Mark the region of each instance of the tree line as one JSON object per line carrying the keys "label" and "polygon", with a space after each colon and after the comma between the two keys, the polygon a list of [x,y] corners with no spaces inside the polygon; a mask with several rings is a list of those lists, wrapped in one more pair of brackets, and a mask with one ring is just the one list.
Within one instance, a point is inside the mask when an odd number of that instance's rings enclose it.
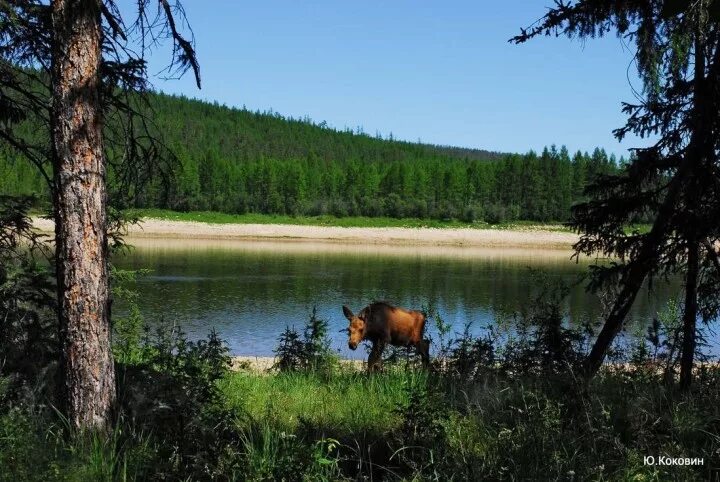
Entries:
{"label": "tree line", "polygon": [[[148,180],[134,196],[122,196],[123,207],[161,208],[185,211],[211,211],[294,215],[379,216],[497,222],[515,220],[566,221],[573,204],[582,200],[585,185],[600,174],[614,173],[623,162],[598,147],[591,153],[578,152],[572,155],[564,148],[549,147],[540,153],[512,154],[407,142],[365,134],[359,129],[335,130],[309,120],[286,118],[274,112],[255,112],[154,93],[150,100],[154,125],[175,157],[165,170],[139,167]],[[39,173],[7,148],[0,148],[0,191],[15,194],[36,193],[44,197],[47,187]],[[110,161],[110,190],[119,186]]]}

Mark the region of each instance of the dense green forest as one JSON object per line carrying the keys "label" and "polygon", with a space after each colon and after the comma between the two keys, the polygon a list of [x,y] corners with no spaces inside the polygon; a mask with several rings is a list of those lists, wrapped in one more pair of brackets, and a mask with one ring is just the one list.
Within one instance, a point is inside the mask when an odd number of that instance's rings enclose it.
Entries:
{"label": "dense green forest", "polygon": [[[617,161],[601,149],[572,155],[564,148],[547,147],[542,153],[508,154],[472,149],[414,143],[368,135],[359,130],[335,130],[309,120],[287,118],[275,113],[262,113],[161,94],[153,94],[150,98],[154,128],[177,158],[168,169],[145,173],[149,181],[124,207],[219,211],[231,213],[263,213],[267,214],[407,217],[497,222],[511,220],[562,221],[568,218],[570,205],[581,199],[584,184],[595,175],[614,171],[623,160]],[[10,194],[38,193],[41,199],[48,194],[43,180],[33,167],[4,145],[0,149],[0,192]]]}

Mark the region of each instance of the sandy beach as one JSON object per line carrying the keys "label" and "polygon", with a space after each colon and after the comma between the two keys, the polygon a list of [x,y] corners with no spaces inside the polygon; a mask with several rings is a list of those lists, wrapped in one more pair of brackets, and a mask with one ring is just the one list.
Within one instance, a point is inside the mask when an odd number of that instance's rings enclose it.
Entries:
{"label": "sandy beach", "polygon": [[[278,358],[272,357],[240,356],[235,356],[231,358],[231,370],[236,371],[241,371],[259,375],[266,375],[279,372],[275,366]],[[641,368],[626,362],[606,362],[602,369],[609,372],[635,371]],[[366,359],[342,359],[338,361],[342,367],[359,371],[366,370]],[[654,370],[659,374],[663,372],[664,366],[661,362],[648,362],[642,367],[648,370]],[[695,370],[700,370],[702,367],[709,368],[717,367],[718,362],[712,361],[706,362],[698,362]]]}
{"label": "sandy beach", "polygon": [[[274,357],[250,356],[233,356],[231,360],[231,369],[234,371],[243,371],[258,374],[268,374],[272,372],[277,372],[275,365],[278,359]],[[363,359],[340,359],[339,362],[341,367],[358,370],[364,370],[366,367],[366,361]]]}
{"label": "sandy beach", "polygon": [[[339,227],[271,224],[216,224],[196,222],[153,219],[145,219],[138,225],[129,226],[127,234],[127,238],[198,239],[231,240],[276,240],[299,241],[319,241],[354,244],[387,245],[459,246],[466,247],[569,249],[579,237],[573,233],[546,230],[541,227],[525,227],[517,229],[434,228],[403,228]],[[54,228],[52,220],[33,218],[34,225],[39,231],[52,232]]]}

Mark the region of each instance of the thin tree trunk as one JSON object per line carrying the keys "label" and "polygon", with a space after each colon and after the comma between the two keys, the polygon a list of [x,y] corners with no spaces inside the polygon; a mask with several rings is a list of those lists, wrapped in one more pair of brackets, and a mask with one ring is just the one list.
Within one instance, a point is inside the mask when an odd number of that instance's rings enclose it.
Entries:
{"label": "thin tree trunk", "polygon": [[699,245],[695,242],[690,242],[688,249],[688,261],[685,291],[685,303],[683,321],[683,335],[681,361],[680,382],[681,389],[685,391],[689,390],[692,382],[692,373],[694,358],[696,347],[696,323],[698,310],[697,291],[697,285],[699,266]]}
{"label": "thin tree trunk", "polygon": [[[680,382],[681,390],[685,391],[689,390],[692,382],[692,371],[696,346],[696,324],[698,308],[697,289],[699,270],[699,242],[697,233],[692,231],[699,227],[696,216],[699,210],[699,205],[697,179],[693,178],[693,182],[689,184],[686,194],[686,208],[690,222],[690,232],[686,233],[688,254],[685,288],[685,303],[683,317],[683,335],[681,359]],[[712,112],[709,108],[709,102],[705,101],[701,105],[695,104],[695,114],[693,118],[693,131],[687,154],[699,168],[702,164],[709,146],[713,146],[711,124],[707,119]],[[706,61],[702,42],[700,40],[703,34],[697,31],[694,48],[695,68],[694,86],[696,103],[698,98],[703,99],[713,98],[707,91],[705,79]],[[716,63],[710,71],[717,68]],[[715,149],[709,148],[711,153]]]}
{"label": "thin tree trunk", "polygon": [[[708,96],[704,95],[705,61],[701,41],[696,33],[695,48],[693,111],[694,124],[690,142],[683,160],[674,176],[668,189],[668,193],[659,209],[651,230],[648,234],[634,265],[629,268],[621,281],[622,290],[616,299],[612,309],[584,365],[584,374],[586,379],[593,377],[601,366],[608,349],[620,330],[627,314],[643,282],[656,260],[655,259],[669,229],[670,218],[684,186],[697,168],[703,142],[708,139],[712,139],[712,133],[707,130],[711,123],[706,118],[713,112],[708,107],[706,100]],[[694,326],[697,309],[697,299],[695,295],[695,315],[693,319],[693,344],[694,342]],[[695,252],[697,261],[697,242],[694,242]],[[715,54],[720,57],[720,49]],[[720,67],[716,62],[715,68]]]}
{"label": "thin tree trunk", "polygon": [[622,289],[615,302],[612,309],[591,350],[584,364],[584,375],[586,379],[593,377],[602,365],[607,351],[622,327],[623,322],[633,303],[649,270],[644,266],[639,266],[628,273],[622,283]]}
{"label": "thin tree trunk", "polygon": [[621,329],[626,316],[653,265],[655,259],[668,230],[669,220],[691,166],[691,162],[685,158],[680,167],[673,177],[666,196],[651,229],[646,238],[637,259],[624,275],[620,283],[622,288],[616,299],[610,312],[584,364],[584,375],[586,379],[592,378],[601,367],[608,349]]}
{"label": "thin tree trunk", "polygon": [[101,23],[99,2],[92,0],[52,0],[53,40],[52,86],[53,90],[52,124],[55,197],[56,247],[60,326],[62,385],[66,416],[74,429],[106,429],[110,423],[115,399],[115,376],[110,344],[109,309],[109,289],[107,259],[105,166],[102,147],[102,115],[100,101]]}

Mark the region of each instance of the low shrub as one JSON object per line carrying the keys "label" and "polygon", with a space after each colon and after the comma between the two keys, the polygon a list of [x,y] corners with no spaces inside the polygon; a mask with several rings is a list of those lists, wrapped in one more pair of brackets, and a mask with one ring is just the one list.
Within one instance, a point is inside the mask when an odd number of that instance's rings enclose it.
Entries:
{"label": "low shrub", "polygon": [[292,327],[286,327],[285,331],[278,337],[278,345],[275,351],[277,361],[273,367],[283,372],[292,371],[329,371],[337,364],[337,357],[333,353],[330,347],[328,321],[318,317],[316,307],[314,307],[304,327],[302,336]]}

